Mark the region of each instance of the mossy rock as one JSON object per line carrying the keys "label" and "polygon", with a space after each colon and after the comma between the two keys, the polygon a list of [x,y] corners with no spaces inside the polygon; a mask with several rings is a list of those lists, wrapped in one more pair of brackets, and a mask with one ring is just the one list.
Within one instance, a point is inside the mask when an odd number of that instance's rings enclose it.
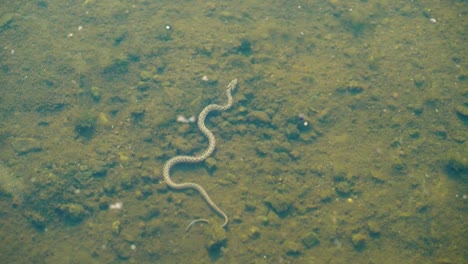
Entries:
{"label": "mossy rock", "polygon": [[70,204],[60,205],[57,209],[64,217],[64,218],[73,223],[81,222],[88,214],[88,213],[82,205],[73,203],[68,203]]}
{"label": "mossy rock", "polygon": [[468,105],[459,105],[455,107],[455,110],[457,114],[459,117],[460,118],[466,120],[468,119]]}
{"label": "mossy rock", "polygon": [[102,92],[100,88],[96,86],[91,86],[90,90],[93,100],[97,102],[101,100],[102,94]]}
{"label": "mossy rock", "polygon": [[143,81],[147,81],[152,78],[153,74],[152,72],[148,71],[141,71],[140,74],[140,79]]}
{"label": "mossy rock", "polygon": [[248,234],[251,239],[258,239],[260,236],[260,229],[258,227],[254,226],[253,226],[249,229],[249,233]]}
{"label": "mossy rock", "polygon": [[378,222],[374,221],[370,221],[367,223],[367,227],[371,236],[379,236],[381,232],[382,227],[381,226]]}
{"label": "mossy rock", "polygon": [[311,231],[313,232],[306,233],[302,240],[301,240],[303,245],[308,249],[309,249],[319,244],[320,242],[320,240],[318,236],[315,232]]}
{"label": "mossy rock", "polygon": [[265,198],[264,202],[279,216],[283,218],[287,216],[288,215],[290,210],[293,206],[293,199],[285,195],[275,194],[274,194]]}
{"label": "mossy rock", "polygon": [[11,140],[11,144],[17,154],[21,155],[25,155],[29,153],[42,151],[42,149],[41,145],[39,141],[33,138],[14,138]]}
{"label": "mossy rock", "polygon": [[221,226],[218,225],[210,227],[209,231],[205,245],[210,255],[211,256],[216,258],[220,256],[222,252],[222,249],[226,247],[227,243],[227,238],[225,230],[221,227]]}
{"label": "mossy rock", "polygon": [[217,168],[216,163],[217,165],[216,159],[215,159],[211,157],[205,160],[205,164],[210,172],[214,171]]}
{"label": "mossy rock", "polygon": [[360,232],[353,235],[352,236],[352,240],[353,246],[358,250],[363,250],[368,240],[368,238],[367,234],[363,233],[364,232]]}
{"label": "mossy rock", "polygon": [[1,29],[5,27],[10,24],[13,20],[15,16],[15,13],[5,13],[7,14],[3,14],[0,18],[0,29]]}
{"label": "mossy rock", "polygon": [[248,114],[247,115],[247,120],[254,123],[265,124],[270,124],[271,122],[271,120],[267,113],[262,111],[253,111]]}
{"label": "mossy rock", "polygon": [[27,218],[33,226],[39,230],[44,230],[44,229],[46,225],[46,220],[43,216],[36,212],[28,212],[26,215]]}
{"label": "mossy rock", "polygon": [[302,254],[302,248],[300,244],[294,241],[289,240],[285,242],[283,246],[285,248],[287,256],[298,257]]}
{"label": "mossy rock", "polygon": [[75,127],[75,132],[80,136],[88,140],[92,138],[96,129],[97,118],[95,115],[90,112],[85,112],[77,119]]}
{"label": "mossy rock", "polygon": [[338,195],[342,197],[346,197],[349,196],[352,191],[352,189],[350,185],[351,184],[345,181],[341,181],[343,182],[340,182],[335,185],[335,189]]}
{"label": "mossy rock", "polygon": [[454,179],[459,180],[465,183],[468,183],[468,152],[466,144],[463,144],[460,150],[454,150],[447,153],[447,158],[445,168],[448,175]]}
{"label": "mossy rock", "polygon": [[122,174],[119,181],[120,181],[120,187],[123,189],[128,190],[132,188],[133,188],[136,183],[136,178],[130,174],[128,173],[122,173]]}
{"label": "mossy rock", "polygon": [[131,257],[131,253],[132,253],[130,245],[126,242],[120,241],[112,245],[112,248],[119,259],[123,260],[127,260]]}

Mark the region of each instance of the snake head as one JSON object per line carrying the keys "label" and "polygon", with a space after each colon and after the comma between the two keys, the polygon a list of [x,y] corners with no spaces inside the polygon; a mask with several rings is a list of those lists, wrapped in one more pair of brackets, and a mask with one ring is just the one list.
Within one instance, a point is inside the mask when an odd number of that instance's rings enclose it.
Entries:
{"label": "snake head", "polygon": [[236,78],[232,80],[227,86],[228,90],[229,90],[233,91],[236,87],[238,82],[238,79]]}

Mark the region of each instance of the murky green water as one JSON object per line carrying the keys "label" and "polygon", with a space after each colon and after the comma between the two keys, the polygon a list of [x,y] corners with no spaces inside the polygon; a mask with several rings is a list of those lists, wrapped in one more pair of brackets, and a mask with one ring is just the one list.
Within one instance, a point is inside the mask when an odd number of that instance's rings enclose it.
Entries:
{"label": "murky green water", "polygon": [[[52,1],[10,1],[0,5],[0,204],[1,259],[10,263],[462,263],[467,262],[467,151],[468,97],[466,79],[466,1],[119,1],[110,0]],[[197,181],[230,217],[229,226],[221,229],[223,219],[209,209],[195,190],[175,191],[166,187],[161,175],[164,162],[176,154],[193,155],[206,149],[207,142],[194,123],[176,122],[177,116],[194,117],[209,103],[226,103],[225,87],[232,78],[240,79],[231,110],[208,115],[207,125],[217,138],[217,149],[210,159],[200,164],[179,164],[171,171],[174,182]],[[205,217],[209,222],[197,222],[185,233],[190,221]]]}

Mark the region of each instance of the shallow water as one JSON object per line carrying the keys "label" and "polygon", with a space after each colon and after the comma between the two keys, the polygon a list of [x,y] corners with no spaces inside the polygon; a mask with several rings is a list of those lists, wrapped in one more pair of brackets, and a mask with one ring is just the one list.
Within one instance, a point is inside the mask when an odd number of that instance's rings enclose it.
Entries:
{"label": "shallow water", "polygon": [[[53,1],[7,3],[0,7],[0,80],[0,188],[1,258],[9,263],[416,263],[466,263],[467,136],[466,43],[466,1],[196,1]],[[162,167],[171,156],[200,154],[208,145],[194,122],[176,122],[177,116],[194,117],[209,103],[226,103],[225,86],[234,78],[240,79],[231,110],[210,114],[206,123],[217,139],[216,152],[203,164],[179,164],[171,171],[174,182],[197,181],[231,218],[226,229],[219,227],[224,220],[211,210],[195,191],[169,189],[163,182]],[[185,233],[190,221],[204,218],[210,222],[198,221]]]}

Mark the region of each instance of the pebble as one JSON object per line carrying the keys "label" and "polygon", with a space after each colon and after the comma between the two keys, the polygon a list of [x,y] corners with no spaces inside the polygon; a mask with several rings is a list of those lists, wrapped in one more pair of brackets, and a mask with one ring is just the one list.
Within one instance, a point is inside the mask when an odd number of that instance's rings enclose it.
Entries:
{"label": "pebble", "polygon": [[33,152],[37,152],[42,150],[39,141],[33,138],[13,138],[10,143],[14,149],[18,154],[23,155]]}
{"label": "pebble", "polygon": [[247,114],[247,119],[252,122],[256,122],[267,123],[267,124],[271,123],[271,120],[269,116],[266,112],[260,111],[251,111],[251,112]]}

